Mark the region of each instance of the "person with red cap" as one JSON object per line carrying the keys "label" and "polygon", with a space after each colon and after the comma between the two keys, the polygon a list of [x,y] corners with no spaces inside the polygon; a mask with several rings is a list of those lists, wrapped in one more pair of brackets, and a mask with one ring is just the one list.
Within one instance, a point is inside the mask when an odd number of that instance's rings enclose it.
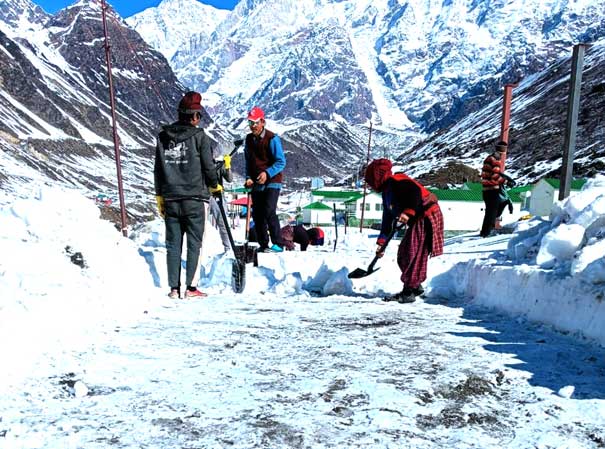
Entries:
{"label": "person with red cap", "polygon": [[[249,112],[247,118],[251,132],[246,136],[244,149],[245,159],[245,186],[252,189],[252,216],[255,223],[257,237],[259,245],[259,251],[268,252],[282,252],[284,245],[281,237],[279,220],[276,212],[278,200],[283,181],[283,171],[286,165],[286,160],[279,136],[265,128],[265,112],[259,107],[255,106]],[[269,235],[273,245],[269,247]]]}
{"label": "person with red cap", "polygon": [[424,290],[421,284],[426,280],[428,260],[429,255],[436,256],[443,254],[444,235],[443,218],[436,196],[430,192],[418,182],[402,173],[392,173],[392,162],[387,159],[378,159],[371,162],[365,172],[365,180],[372,189],[382,194],[383,208],[381,231],[377,242],[379,246],[376,252],[378,257],[382,257],[384,253],[384,244],[393,227],[398,224],[407,225],[407,229],[398,249],[397,261],[402,273],[400,278],[404,285],[401,292],[384,298],[385,301],[397,301],[401,303],[409,303],[414,302],[416,297],[422,294]]}
{"label": "person with red cap", "polygon": [[203,129],[198,128],[202,116],[201,95],[196,92],[186,92],[178,106],[178,121],[172,124],[163,126],[157,138],[154,172],[155,191],[159,212],[165,221],[168,282],[171,289],[169,294],[170,298],[176,299],[181,297],[181,262],[183,235],[187,235],[186,276],[186,290],[183,296],[188,299],[207,296],[206,294],[198,290],[194,283],[204,231],[205,215],[204,199],[208,194],[221,195],[222,187],[219,182],[212,155],[211,142]]}

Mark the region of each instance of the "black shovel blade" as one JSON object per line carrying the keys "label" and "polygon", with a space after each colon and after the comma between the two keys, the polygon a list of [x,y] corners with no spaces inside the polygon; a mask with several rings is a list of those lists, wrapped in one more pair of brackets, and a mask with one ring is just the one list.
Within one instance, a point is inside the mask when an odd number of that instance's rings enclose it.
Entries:
{"label": "black shovel blade", "polygon": [[242,293],[245,288],[245,272],[246,266],[244,261],[238,260],[237,259],[232,261],[232,277],[231,281],[233,291],[236,293]]}
{"label": "black shovel blade", "polygon": [[379,270],[379,268],[369,271],[359,268],[357,268],[348,274],[348,278],[352,279],[356,279],[365,277]]}

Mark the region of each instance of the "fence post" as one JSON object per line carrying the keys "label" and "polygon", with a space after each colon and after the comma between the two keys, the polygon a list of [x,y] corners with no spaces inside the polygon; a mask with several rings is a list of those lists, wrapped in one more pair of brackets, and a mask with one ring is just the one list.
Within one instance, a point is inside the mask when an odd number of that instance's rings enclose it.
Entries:
{"label": "fence post", "polygon": [[586,44],[576,44],[573,49],[572,63],[566,127],[564,142],[564,150],[562,162],[559,195],[558,199],[562,200],[569,196],[571,188],[571,182],[573,174],[573,160],[576,142],[577,124],[581,91],[581,83],[584,60],[584,55]]}

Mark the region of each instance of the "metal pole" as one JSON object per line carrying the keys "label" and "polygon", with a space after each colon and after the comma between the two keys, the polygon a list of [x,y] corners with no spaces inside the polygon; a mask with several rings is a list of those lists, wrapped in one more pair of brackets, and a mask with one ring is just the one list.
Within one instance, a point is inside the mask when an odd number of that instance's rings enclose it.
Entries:
{"label": "metal pole", "polygon": [[573,172],[573,159],[575,150],[576,142],[577,125],[581,92],[581,83],[584,60],[584,55],[586,44],[578,44],[573,47],[572,65],[568,103],[566,130],[564,141],[564,152],[562,161],[560,187],[558,200],[562,200],[569,196],[571,187],[571,183]]}
{"label": "metal pole", "polygon": [[[364,185],[363,194],[362,207],[360,223],[360,231],[361,233],[363,229],[364,217],[366,197],[367,184],[365,181],[365,176],[364,178]],[[372,123],[370,120],[369,135],[366,163],[366,169],[369,164],[370,156],[371,141],[372,129]]]}
{"label": "metal pole", "polygon": [[112,120],[113,136],[118,186],[121,217],[121,229],[124,236],[127,237],[127,221],[124,198],[119,145],[119,139],[117,131],[115,107],[115,102],[113,86],[111,60],[110,48],[106,16],[106,12],[107,6],[105,0],[101,0],[102,18],[105,42],[104,44],[108,77],[110,104]]}

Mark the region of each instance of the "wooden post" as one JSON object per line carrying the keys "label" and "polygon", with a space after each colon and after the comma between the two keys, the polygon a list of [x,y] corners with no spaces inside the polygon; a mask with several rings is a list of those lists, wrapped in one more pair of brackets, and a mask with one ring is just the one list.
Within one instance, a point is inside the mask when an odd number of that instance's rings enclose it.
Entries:
{"label": "wooden post", "polygon": [[564,141],[564,151],[561,170],[560,187],[558,199],[562,200],[569,196],[571,188],[571,182],[573,174],[573,160],[576,142],[577,124],[581,91],[581,83],[584,60],[584,55],[586,44],[578,44],[573,47],[572,65],[570,81],[570,86],[565,136]]}

